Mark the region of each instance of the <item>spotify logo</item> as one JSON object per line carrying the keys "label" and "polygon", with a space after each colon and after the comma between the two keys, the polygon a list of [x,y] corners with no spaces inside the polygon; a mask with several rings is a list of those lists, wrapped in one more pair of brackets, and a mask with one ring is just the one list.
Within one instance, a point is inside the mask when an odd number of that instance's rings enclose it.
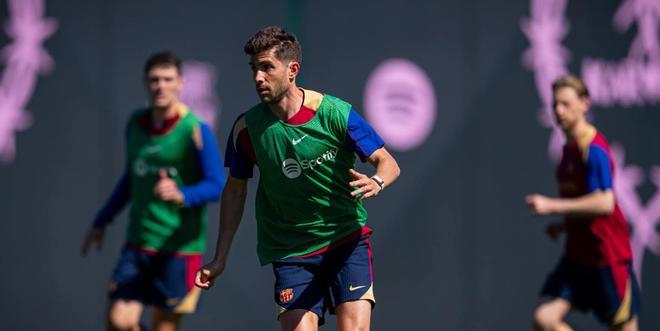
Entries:
{"label": "spotify logo", "polygon": [[282,170],[285,176],[291,179],[292,179],[296,178],[300,176],[302,172],[302,170],[299,163],[294,159],[289,158],[289,159],[284,160],[282,163]]}
{"label": "spotify logo", "polygon": [[432,131],[435,123],[436,111],[436,97],[431,81],[424,70],[411,61],[404,59],[389,59],[377,66],[369,76],[365,90],[365,115],[371,124],[381,136],[388,146],[395,150],[404,151],[414,149],[425,141]]}

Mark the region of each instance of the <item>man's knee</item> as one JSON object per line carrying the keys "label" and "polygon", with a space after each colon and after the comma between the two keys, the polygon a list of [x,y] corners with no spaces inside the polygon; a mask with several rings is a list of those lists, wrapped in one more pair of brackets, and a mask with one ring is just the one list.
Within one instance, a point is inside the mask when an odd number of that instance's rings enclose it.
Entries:
{"label": "man's knee", "polygon": [[370,324],[372,304],[369,300],[358,300],[356,301],[351,301],[341,304],[336,307],[336,312],[338,320],[339,329],[343,331],[366,331],[370,329]]}
{"label": "man's knee", "polygon": [[282,330],[287,331],[301,331],[316,330],[318,329],[319,317],[313,312],[307,310],[299,309],[295,309],[282,313],[279,317],[280,323]]}
{"label": "man's knee", "polygon": [[140,318],[134,318],[133,316],[119,313],[110,313],[108,321],[109,323],[109,329],[115,331],[121,331],[138,330],[139,326]]}
{"label": "man's knee", "polygon": [[533,318],[533,322],[535,330],[540,331],[551,331],[556,329],[562,322],[565,312],[554,305],[548,304],[542,304],[535,310]]}
{"label": "man's knee", "polygon": [[539,331],[545,331],[552,330],[553,320],[544,310],[539,307],[535,311],[533,316],[533,320],[534,330]]}
{"label": "man's knee", "polygon": [[112,303],[108,312],[108,329],[120,331],[128,330],[139,330],[139,326],[142,309],[142,304],[135,302],[131,302],[117,301]]}

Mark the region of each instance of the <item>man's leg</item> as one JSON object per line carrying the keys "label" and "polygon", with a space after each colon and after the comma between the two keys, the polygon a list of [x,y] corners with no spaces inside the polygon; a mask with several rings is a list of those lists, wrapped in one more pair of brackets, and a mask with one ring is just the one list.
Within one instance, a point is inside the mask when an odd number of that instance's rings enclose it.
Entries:
{"label": "man's leg", "polygon": [[140,319],[144,308],[143,299],[143,295],[145,290],[144,271],[142,268],[142,262],[143,256],[139,251],[125,246],[121,252],[116,266],[112,275],[108,293],[110,302],[108,307],[107,318],[107,324],[108,330],[140,330]]}
{"label": "man's leg", "polygon": [[152,287],[146,296],[152,305],[151,322],[153,331],[173,331],[178,330],[183,314],[194,314],[202,290],[194,286],[194,273],[201,265],[201,254],[181,254],[159,253],[150,257],[150,271]]}
{"label": "man's leg", "polygon": [[358,300],[341,303],[334,309],[337,316],[338,324],[338,329],[341,331],[362,331],[370,329],[370,322],[372,306],[371,302],[367,300]]}
{"label": "man's leg", "polygon": [[153,307],[152,310],[152,325],[153,331],[174,331],[178,330],[179,323],[181,319],[182,315],[174,312],[169,312]]}
{"label": "man's leg", "polygon": [[610,331],[636,331],[638,330],[638,326],[637,317],[632,317],[634,318],[629,321],[619,325],[610,327]]}
{"label": "man's leg", "polygon": [[125,300],[119,299],[112,302],[111,303],[108,310],[108,321],[107,329],[113,331],[136,331],[140,330],[139,324],[141,315],[143,310],[143,305],[141,302],[133,300]]}
{"label": "man's leg", "polygon": [[312,312],[308,310],[300,309],[296,309],[287,311],[280,315],[279,319],[281,328],[284,331],[314,331],[318,330],[319,318],[317,314]]}
{"label": "man's leg", "polygon": [[334,312],[337,316],[338,330],[369,330],[370,326],[371,311],[375,303],[373,288],[372,252],[368,236],[357,242],[340,247],[330,253],[329,261],[336,270],[331,276],[331,289],[334,308]]}
{"label": "man's leg", "polygon": [[[611,325],[609,330],[616,331],[638,331],[638,325],[637,315],[640,307],[640,295],[636,277],[631,262],[609,265],[608,267],[601,268],[599,280],[603,283],[600,292],[602,304],[596,312],[599,317],[603,322]],[[625,287],[623,294],[617,291],[617,287]],[[610,294],[618,293],[614,296]],[[612,317],[611,312],[615,312]]]}
{"label": "man's leg", "polygon": [[293,330],[300,331],[317,330],[319,324],[323,324],[323,319],[325,310],[324,303],[325,294],[327,290],[327,283],[318,276],[319,269],[318,265],[323,261],[322,255],[315,255],[310,257],[295,257],[277,260],[272,263],[275,278],[274,299],[277,306],[277,318],[282,329],[286,331]]}
{"label": "man's leg", "polygon": [[571,304],[567,300],[560,298],[555,298],[539,305],[536,309],[534,315],[534,329],[537,331],[569,331],[573,329],[563,321],[564,317],[567,315],[571,308]]}

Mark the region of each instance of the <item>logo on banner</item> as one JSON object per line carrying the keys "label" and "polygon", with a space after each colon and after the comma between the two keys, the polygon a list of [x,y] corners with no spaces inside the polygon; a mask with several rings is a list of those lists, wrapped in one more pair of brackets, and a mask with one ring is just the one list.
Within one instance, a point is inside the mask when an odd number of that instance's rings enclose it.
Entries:
{"label": "logo on banner", "polygon": [[430,79],[424,70],[414,63],[405,59],[389,59],[380,64],[369,76],[364,94],[365,114],[367,118],[389,147],[396,150],[403,151],[411,150],[421,145],[428,137],[432,131],[435,124],[436,112],[436,96]]}
{"label": "logo on banner", "polygon": [[54,68],[54,62],[43,46],[43,42],[57,31],[57,20],[44,17],[45,7],[45,0],[7,0],[9,12],[5,30],[12,41],[3,48],[1,54],[1,60],[5,67],[0,78],[0,162],[8,164],[14,161],[16,153],[16,133],[28,129],[32,124],[33,120],[31,114],[25,109],[35,90],[39,74],[47,74]]}
{"label": "logo on banner", "polygon": [[[660,103],[660,3],[655,0],[623,0],[614,15],[613,25],[620,34],[630,29],[633,24],[637,24],[637,34],[632,42],[627,57],[618,61],[607,61],[596,58],[586,58],[581,63],[581,75],[590,90],[592,105],[605,107],[614,106],[627,107]],[[530,17],[522,20],[521,28],[531,45],[522,55],[522,62],[524,66],[534,72],[535,83],[543,105],[539,112],[540,125],[552,129],[548,150],[550,158],[557,161],[561,155],[561,150],[565,138],[553,119],[551,83],[560,76],[567,74],[570,51],[561,43],[570,31],[565,14],[567,0],[531,0],[530,5],[531,10]],[[633,228],[631,242],[634,255],[634,268],[640,281],[644,254],[647,249],[656,255],[660,255],[660,236],[656,229],[660,222],[660,165],[653,166],[650,172],[650,180],[656,185],[656,192],[645,205],[637,192],[637,188],[647,179],[641,167],[625,163],[625,149],[621,143],[613,142],[612,152],[617,172],[614,188],[618,204]]]}

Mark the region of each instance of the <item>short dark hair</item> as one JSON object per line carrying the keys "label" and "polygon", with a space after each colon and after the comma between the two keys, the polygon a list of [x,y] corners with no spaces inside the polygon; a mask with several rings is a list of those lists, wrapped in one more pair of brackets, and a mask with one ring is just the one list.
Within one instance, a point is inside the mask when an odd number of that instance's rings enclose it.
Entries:
{"label": "short dark hair", "polygon": [[163,67],[174,66],[179,74],[181,74],[181,60],[173,53],[169,51],[164,51],[153,54],[149,57],[145,64],[144,68],[144,72],[145,78],[151,69],[155,67]]}
{"label": "short dark hair", "polygon": [[561,88],[568,87],[574,89],[578,97],[589,97],[589,91],[584,81],[577,77],[572,75],[567,75],[560,77],[553,82],[552,87],[554,94]]}
{"label": "short dark hair", "polygon": [[269,50],[274,48],[276,58],[281,61],[292,61],[301,62],[302,54],[300,43],[295,36],[289,33],[281,27],[277,26],[268,26],[258,32],[248,40],[244,47],[244,52],[248,55],[252,56]]}

